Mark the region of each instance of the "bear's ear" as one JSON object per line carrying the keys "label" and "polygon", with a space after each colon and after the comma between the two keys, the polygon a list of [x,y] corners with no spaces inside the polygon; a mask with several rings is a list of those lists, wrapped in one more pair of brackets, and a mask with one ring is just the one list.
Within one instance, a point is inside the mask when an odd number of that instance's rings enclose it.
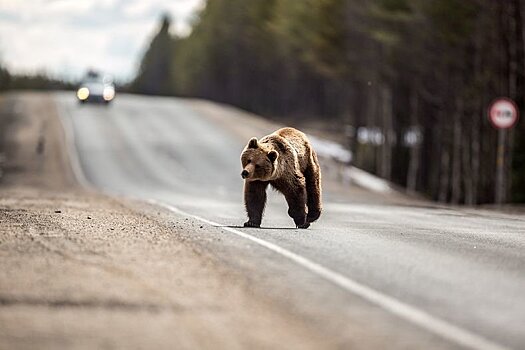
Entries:
{"label": "bear's ear", "polygon": [[258,142],[257,138],[254,137],[250,139],[248,143],[248,148],[254,148],[254,149],[258,148]]}
{"label": "bear's ear", "polygon": [[271,162],[274,162],[278,157],[278,152],[274,150],[273,150],[268,153],[268,157]]}

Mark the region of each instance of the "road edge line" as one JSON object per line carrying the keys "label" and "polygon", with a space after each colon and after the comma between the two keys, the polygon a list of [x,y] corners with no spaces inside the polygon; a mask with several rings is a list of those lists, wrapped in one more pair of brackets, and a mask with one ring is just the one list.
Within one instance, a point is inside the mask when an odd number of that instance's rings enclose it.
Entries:
{"label": "road edge line", "polygon": [[65,142],[67,150],[67,154],[72,171],[74,176],[79,183],[81,187],[91,190],[93,190],[93,186],[87,179],[85,175],[78,155],[78,151],[75,140],[73,124],[71,119],[65,116],[64,106],[60,104],[57,100],[57,95],[56,93],[52,95],[54,104],[55,104],[58,116],[61,123],[64,134]]}
{"label": "road edge line", "polygon": [[355,295],[407,321],[447,340],[472,349],[487,350],[509,350],[505,346],[495,343],[483,337],[433,316],[422,310],[375,290],[327,268],[315,262],[277,245],[230,227],[225,226],[202,217],[181,210],[174,206],[155,199],[146,199],[148,203],[159,206],[177,214],[193,218],[207,224],[229,232],[253,242],[268,249],[273,252],[283,256],[322,278]]}

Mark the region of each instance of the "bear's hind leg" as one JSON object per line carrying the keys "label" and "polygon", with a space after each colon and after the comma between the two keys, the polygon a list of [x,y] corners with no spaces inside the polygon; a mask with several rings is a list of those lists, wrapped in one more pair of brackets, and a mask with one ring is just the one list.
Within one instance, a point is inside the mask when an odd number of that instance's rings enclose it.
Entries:
{"label": "bear's hind leg", "polygon": [[296,227],[305,229],[309,227],[309,223],[307,222],[306,213],[306,188],[304,184],[304,180],[298,182],[290,186],[286,190],[281,190],[283,193],[287,202],[289,208],[288,211],[289,216],[294,220]]}
{"label": "bear's hind leg", "polygon": [[268,182],[256,181],[245,181],[244,190],[244,197],[245,205],[248,216],[248,221],[244,223],[244,227],[260,227],[265,206],[266,202],[266,189],[268,185]]}
{"label": "bear's hind leg", "polygon": [[322,209],[321,198],[321,173],[316,154],[312,150],[312,159],[311,163],[308,167],[305,172],[305,176],[307,196],[307,208],[308,206],[307,222],[311,223],[315,221],[320,217]]}

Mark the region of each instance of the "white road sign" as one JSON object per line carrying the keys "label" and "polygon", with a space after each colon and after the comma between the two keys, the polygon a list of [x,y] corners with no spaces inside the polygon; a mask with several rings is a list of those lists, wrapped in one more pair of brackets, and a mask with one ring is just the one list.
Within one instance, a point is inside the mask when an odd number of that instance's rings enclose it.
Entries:
{"label": "white road sign", "polygon": [[492,103],[489,109],[489,118],[493,126],[498,129],[506,129],[510,128],[514,126],[518,120],[519,116],[519,112],[517,108],[515,103],[511,100],[506,98],[499,98]]}

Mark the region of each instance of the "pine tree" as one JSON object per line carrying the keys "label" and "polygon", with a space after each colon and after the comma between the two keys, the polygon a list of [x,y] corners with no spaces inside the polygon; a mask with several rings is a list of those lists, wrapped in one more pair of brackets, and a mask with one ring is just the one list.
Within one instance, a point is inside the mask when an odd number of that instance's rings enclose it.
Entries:
{"label": "pine tree", "polygon": [[8,89],[10,84],[11,77],[8,71],[0,65],[0,91],[3,91]]}
{"label": "pine tree", "polygon": [[132,90],[140,93],[154,95],[170,95],[174,94],[174,86],[173,81],[174,75],[172,70],[174,57],[174,45],[175,41],[171,36],[169,32],[171,21],[168,15],[164,15],[161,21],[160,29],[151,42],[149,47],[142,59],[139,72],[136,78],[131,85]]}

